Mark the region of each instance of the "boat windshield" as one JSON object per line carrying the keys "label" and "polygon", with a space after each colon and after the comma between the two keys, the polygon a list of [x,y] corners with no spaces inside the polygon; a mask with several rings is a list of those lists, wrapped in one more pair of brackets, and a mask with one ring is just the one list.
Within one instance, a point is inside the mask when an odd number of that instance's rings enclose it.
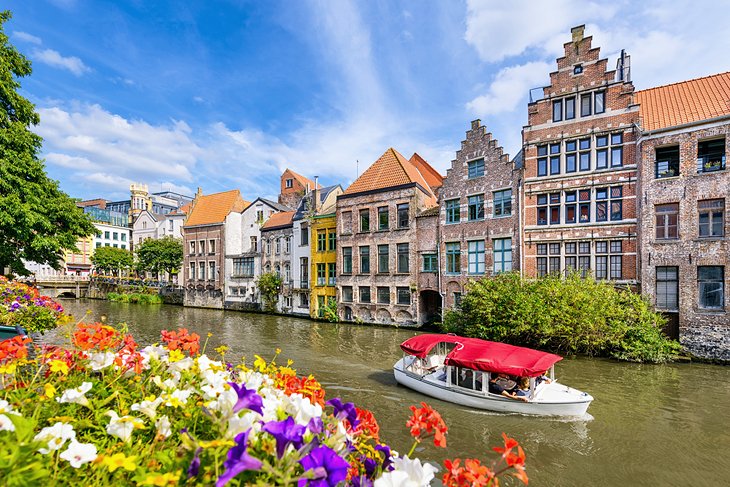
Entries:
{"label": "boat windshield", "polygon": [[476,371],[472,369],[459,367],[450,367],[451,371],[451,384],[467,389],[483,392],[483,386],[486,374],[480,371]]}

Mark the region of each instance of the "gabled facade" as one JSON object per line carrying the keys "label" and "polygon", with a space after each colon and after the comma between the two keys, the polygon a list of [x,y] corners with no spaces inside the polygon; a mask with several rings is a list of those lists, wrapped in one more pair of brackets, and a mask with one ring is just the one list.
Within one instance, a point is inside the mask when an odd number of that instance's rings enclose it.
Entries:
{"label": "gabled facade", "polygon": [[282,174],[280,180],[280,186],[279,203],[285,205],[292,211],[297,208],[302,198],[311,190],[315,189],[315,182],[287,168]]}
{"label": "gabled facade", "polygon": [[277,306],[277,310],[283,313],[291,313],[293,302],[292,257],[293,229],[292,219],[295,214],[292,210],[273,214],[261,227],[262,263],[262,274],[274,273],[282,279],[282,287]]}

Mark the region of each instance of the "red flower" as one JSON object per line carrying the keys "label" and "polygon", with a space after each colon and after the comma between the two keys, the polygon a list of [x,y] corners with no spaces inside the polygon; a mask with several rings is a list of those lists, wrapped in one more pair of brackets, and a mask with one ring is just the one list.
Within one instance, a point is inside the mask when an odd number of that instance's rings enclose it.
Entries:
{"label": "red flower", "polygon": [[304,397],[309,398],[312,404],[318,404],[323,407],[325,406],[325,392],[321,385],[313,376],[305,377],[298,377],[294,375],[284,374],[278,372],[275,378],[275,383],[276,387],[284,391],[287,395],[300,394]]}
{"label": "red flower", "polygon": [[379,439],[379,426],[372,412],[365,409],[361,409],[356,407],[358,424],[354,431],[357,435],[367,435],[376,440],[377,442]]}
{"label": "red flower", "polygon": [[460,487],[465,486],[484,487],[489,485],[498,486],[500,482],[495,477],[494,472],[484,465],[477,459],[465,459],[464,466],[460,466],[461,459],[447,460],[443,463],[446,471],[442,479],[445,486],[450,487]]}
{"label": "red flower", "polygon": [[200,336],[195,333],[190,334],[186,328],[181,328],[176,331],[172,331],[162,330],[161,333],[162,342],[166,343],[169,350],[175,350],[179,349],[187,352],[191,356],[197,355],[200,349]]}
{"label": "red flower", "polygon": [[0,341],[0,363],[8,359],[26,359],[28,352],[26,345],[32,341],[29,337],[24,337],[19,335],[9,339]]}
{"label": "red flower", "polygon": [[[515,472],[511,474],[527,485],[528,483],[528,478],[525,469],[525,454],[522,448],[516,440],[507,436],[504,432],[502,436],[504,440],[504,447],[494,447],[493,450],[498,453],[501,453],[501,457],[505,462],[508,468],[514,468]],[[516,448],[518,452],[512,452]]]}
{"label": "red flower", "polygon": [[96,349],[100,351],[105,351],[111,349],[116,349],[120,344],[122,340],[119,332],[110,326],[99,323],[89,324],[79,323],[72,337],[72,343],[78,348],[85,351]]}
{"label": "red flower", "polygon": [[446,447],[446,434],[448,430],[447,426],[438,412],[434,410],[424,402],[421,402],[421,408],[412,405],[410,408],[413,413],[405,425],[410,428],[410,433],[418,442],[430,436],[434,436],[434,445],[438,447]]}

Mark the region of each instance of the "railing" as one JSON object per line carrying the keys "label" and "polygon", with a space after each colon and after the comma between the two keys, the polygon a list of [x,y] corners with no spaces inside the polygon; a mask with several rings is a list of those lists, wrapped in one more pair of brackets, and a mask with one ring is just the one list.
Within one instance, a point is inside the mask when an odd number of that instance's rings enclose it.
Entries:
{"label": "railing", "polygon": [[718,171],[726,169],[726,157],[723,153],[723,155],[713,155],[699,156],[697,160],[697,173],[711,172]]}
{"label": "railing", "polygon": [[75,282],[85,282],[90,280],[90,276],[64,275],[50,275],[48,276],[33,276],[36,282],[54,283]]}
{"label": "railing", "polygon": [[307,289],[309,288],[309,284],[308,280],[301,280],[299,284],[300,284],[299,288],[302,289]]}

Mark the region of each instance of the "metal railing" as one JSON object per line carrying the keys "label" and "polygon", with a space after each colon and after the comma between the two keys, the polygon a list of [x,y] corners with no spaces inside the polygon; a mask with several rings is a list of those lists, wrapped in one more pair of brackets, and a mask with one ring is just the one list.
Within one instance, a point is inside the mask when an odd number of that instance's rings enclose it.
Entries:
{"label": "metal railing", "polygon": [[711,155],[699,156],[697,159],[697,172],[701,173],[718,171],[726,169],[726,157],[723,153],[722,155]]}

